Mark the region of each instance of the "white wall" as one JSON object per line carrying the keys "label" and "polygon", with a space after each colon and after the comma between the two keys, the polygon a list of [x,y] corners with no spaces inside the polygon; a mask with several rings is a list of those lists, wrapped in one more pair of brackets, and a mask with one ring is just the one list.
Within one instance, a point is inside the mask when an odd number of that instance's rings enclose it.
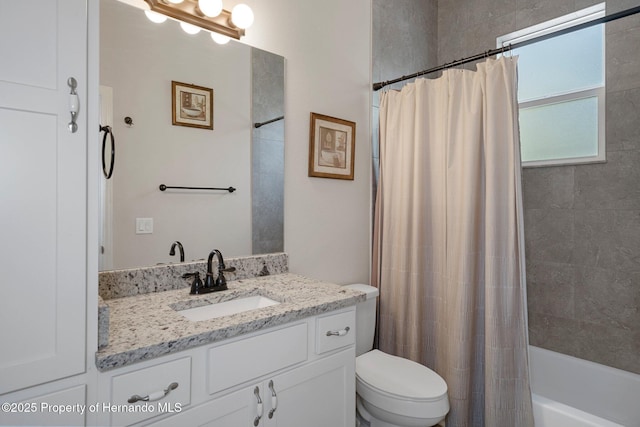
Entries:
{"label": "white wall", "polygon": [[[285,250],[290,255],[290,271],[325,280],[341,283],[367,282],[369,278],[370,248],[370,202],[371,150],[370,146],[371,64],[371,0],[331,0],[321,1],[299,0],[244,0],[255,12],[256,21],[242,41],[286,57],[285,144]],[[311,111],[356,122],[355,180],[351,181],[308,177],[309,118]],[[226,0],[225,9],[233,2]]]}

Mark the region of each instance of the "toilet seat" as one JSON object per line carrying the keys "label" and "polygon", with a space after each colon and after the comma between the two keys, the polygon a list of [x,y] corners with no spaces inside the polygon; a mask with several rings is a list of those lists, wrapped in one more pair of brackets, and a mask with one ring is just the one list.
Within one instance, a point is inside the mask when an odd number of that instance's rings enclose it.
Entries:
{"label": "toilet seat", "polygon": [[373,350],[356,358],[356,391],[366,404],[371,404],[385,411],[417,418],[429,418],[445,415],[449,409],[446,383],[439,375],[425,366],[409,360],[384,353],[378,350]]}

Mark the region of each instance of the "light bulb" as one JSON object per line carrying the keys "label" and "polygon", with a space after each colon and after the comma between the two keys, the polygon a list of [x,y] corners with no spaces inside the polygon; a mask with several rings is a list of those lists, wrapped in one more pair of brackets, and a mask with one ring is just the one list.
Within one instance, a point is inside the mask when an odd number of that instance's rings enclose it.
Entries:
{"label": "light bulb", "polygon": [[200,30],[200,28],[191,24],[184,22],[180,22],[180,25],[183,30],[187,33],[192,35],[197,34]]}
{"label": "light bulb", "polygon": [[145,14],[149,20],[155,23],[162,23],[166,21],[167,17],[163,15],[153,11],[148,10],[144,10]]}
{"label": "light bulb", "polygon": [[243,29],[249,28],[253,24],[254,20],[254,15],[251,9],[248,5],[244,4],[237,4],[232,10],[232,14],[231,19],[233,24],[237,27]]}
{"label": "light bulb", "polygon": [[211,37],[215,43],[223,45],[226,44],[230,41],[230,37],[229,37],[225,35],[213,32],[212,31],[211,36]]}
{"label": "light bulb", "polygon": [[198,6],[201,12],[208,17],[216,17],[222,12],[223,6],[222,0],[198,0]]}

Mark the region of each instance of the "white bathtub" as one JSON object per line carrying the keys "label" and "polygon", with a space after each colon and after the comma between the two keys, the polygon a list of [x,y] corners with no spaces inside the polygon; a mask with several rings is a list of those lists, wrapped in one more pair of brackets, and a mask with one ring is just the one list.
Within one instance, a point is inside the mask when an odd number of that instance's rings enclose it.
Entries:
{"label": "white bathtub", "polygon": [[533,408],[536,427],[640,427],[640,375],[635,374],[532,346],[530,346],[531,383],[533,395]]}

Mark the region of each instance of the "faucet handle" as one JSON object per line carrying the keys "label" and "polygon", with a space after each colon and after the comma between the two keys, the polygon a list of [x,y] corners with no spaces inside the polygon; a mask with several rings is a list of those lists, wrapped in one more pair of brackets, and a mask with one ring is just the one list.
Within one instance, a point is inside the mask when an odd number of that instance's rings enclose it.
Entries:
{"label": "faucet handle", "polygon": [[228,289],[226,281],[226,279],[223,274],[223,271],[220,271],[215,281],[215,289],[219,291]]}
{"label": "faucet handle", "polygon": [[215,281],[215,287],[219,290],[224,290],[228,289],[226,281],[226,279],[223,273],[226,272],[235,272],[237,268],[233,267],[229,267],[225,268],[219,268],[218,271],[218,276]]}
{"label": "faucet handle", "polygon": [[204,287],[202,282],[200,278],[200,273],[198,272],[195,272],[191,273],[186,273],[181,276],[185,279],[193,277],[194,279],[191,286],[190,294],[201,294]]}

